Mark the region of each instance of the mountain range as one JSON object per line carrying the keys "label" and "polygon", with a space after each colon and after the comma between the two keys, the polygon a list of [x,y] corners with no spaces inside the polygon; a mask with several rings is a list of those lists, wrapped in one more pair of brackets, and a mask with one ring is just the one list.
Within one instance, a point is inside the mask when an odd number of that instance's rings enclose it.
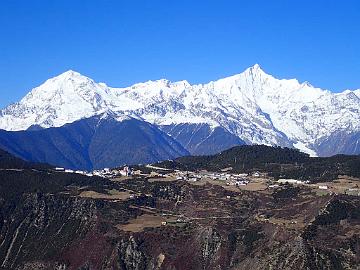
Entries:
{"label": "mountain range", "polygon": [[[347,154],[360,154],[360,90],[348,90],[338,93],[314,87],[307,82],[301,83],[295,79],[277,79],[263,71],[258,64],[239,74],[207,83],[192,85],[186,81],[172,82],[165,80],[150,81],[123,88],[113,88],[70,70],[33,89],[20,101],[5,108],[0,111],[0,141],[0,147],[27,160],[45,162],[52,164],[83,168],[90,168],[136,162],[141,163],[173,158],[187,154],[200,155],[213,154],[236,145],[249,144],[262,144],[296,148],[313,156],[329,156],[340,153]],[[110,162],[106,162],[112,150],[116,157]],[[105,144],[109,149],[99,152],[93,149],[105,148]]]}

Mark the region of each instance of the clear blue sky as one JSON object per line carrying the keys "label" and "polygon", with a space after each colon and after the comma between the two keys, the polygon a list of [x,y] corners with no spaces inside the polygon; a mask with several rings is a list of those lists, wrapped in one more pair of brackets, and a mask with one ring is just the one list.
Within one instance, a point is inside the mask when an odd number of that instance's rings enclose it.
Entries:
{"label": "clear blue sky", "polygon": [[354,0],[287,0],[220,0],[183,0],[179,1],[161,0],[144,1],[130,0],[126,1],[56,0],[0,0],[0,107],[18,100],[31,89],[51,77],[71,69],[112,86],[127,86],[137,82],[153,79],[167,78],[174,81],[185,79],[192,83],[201,83],[237,73],[258,62],[265,71],[279,78],[297,78],[301,81],[308,81],[316,86],[336,91],[360,88],[360,1]]}

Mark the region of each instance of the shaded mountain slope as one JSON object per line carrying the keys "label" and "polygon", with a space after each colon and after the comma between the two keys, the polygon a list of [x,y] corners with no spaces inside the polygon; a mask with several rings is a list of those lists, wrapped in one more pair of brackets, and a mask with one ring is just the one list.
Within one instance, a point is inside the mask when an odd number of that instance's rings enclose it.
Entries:
{"label": "shaded mountain slope", "polygon": [[213,128],[207,124],[179,124],[177,125],[170,125],[160,126],[161,129],[170,135],[180,143],[193,155],[205,155],[214,154],[219,152],[230,148],[237,145],[242,145],[246,143],[238,137],[221,127],[217,127]]}
{"label": "shaded mountain slope", "polygon": [[36,169],[47,169],[51,168],[51,166],[47,164],[41,164],[28,162],[16,157],[5,151],[1,149],[0,150],[0,169],[27,169],[31,168]]}
{"label": "shaded mountain slope", "polygon": [[45,129],[13,132],[4,131],[0,131],[0,147],[26,160],[37,162],[46,162],[51,164],[68,168],[89,170],[94,168],[113,167],[124,164],[135,164],[170,159],[189,153],[183,147],[166,134],[151,124],[131,118],[120,121],[110,116],[98,116],[80,120],[62,127]]}
{"label": "shaded mountain slope", "polygon": [[320,139],[318,143],[315,147],[320,156],[330,156],[334,154],[332,153],[337,153],[351,155],[360,155],[360,132],[355,132],[351,133],[340,131],[332,134],[328,137]]}

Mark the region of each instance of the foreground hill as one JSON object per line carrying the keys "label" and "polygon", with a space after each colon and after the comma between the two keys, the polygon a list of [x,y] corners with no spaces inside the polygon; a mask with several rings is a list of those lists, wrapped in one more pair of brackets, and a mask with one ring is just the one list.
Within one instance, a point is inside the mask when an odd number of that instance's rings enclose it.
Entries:
{"label": "foreground hill", "polygon": [[13,132],[0,131],[0,147],[26,160],[37,162],[44,162],[58,166],[75,169],[89,170],[107,167],[113,167],[124,164],[128,164],[149,163],[161,160],[170,159],[188,154],[188,152],[182,146],[169,136],[151,124],[131,118],[125,118],[121,121],[113,116],[108,114],[103,115],[80,120],[76,122],[57,128],[41,129],[32,127],[33,130]]}
{"label": "foreground hill", "polygon": [[[6,270],[48,270],[52,269],[83,270],[112,269],[116,270],[207,269],[281,269],[285,270],[340,269],[357,269],[360,261],[360,237],[358,229],[360,225],[360,197],[340,195],[318,195],[307,188],[297,188],[286,186],[274,191],[252,192],[230,189],[210,184],[193,184],[183,181],[170,181],[165,179],[139,178],[111,181],[107,179],[60,172],[47,168],[41,170],[4,152],[0,152],[0,268]],[[303,155],[294,158],[292,154],[282,160],[307,158]],[[5,166],[1,160],[8,160]]]}
{"label": "foreground hill", "polygon": [[214,155],[206,156],[190,156],[177,158],[173,161],[165,161],[156,165],[171,169],[190,170],[201,170],[218,171],[228,168],[233,172],[246,173],[258,171],[265,172],[276,178],[291,178],[315,181],[334,179],[340,175],[347,175],[356,177],[360,177],[360,156],[354,156],[338,155],[330,157],[312,157],[295,149],[260,145],[246,146],[238,146]]}

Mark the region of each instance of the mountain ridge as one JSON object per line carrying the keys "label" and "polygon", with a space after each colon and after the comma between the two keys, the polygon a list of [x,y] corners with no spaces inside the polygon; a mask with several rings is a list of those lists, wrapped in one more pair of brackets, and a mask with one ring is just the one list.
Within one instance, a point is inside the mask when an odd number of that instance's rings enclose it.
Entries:
{"label": "mountain ridge", "polygon": [[46,163],[71,169],[89,170],[131,164],[147,163],[169,159],[189,154],[179,143],[155,126],[143,121],[131,118],[125,119],[119,121],[111,115],[106,114],[79,120],[61,127],[36,130],[32,131],[20,131],[12,132],[0,130],[0,148],[1,148],[25,160],[29,161]]}
{"label": "mountain ridge", "polygon": [[[207,125],[210,130],[219,127],[248,144],[280,145],[297,148],[312,155],[321,155],[322,151],[318,151],[319,145],[335,134],[357,134],[360,130],[360,90],[347,90],[341,93],[335,93],[314,87],[308,82],[301,83],[295,79],[277,79],[263,71],[259,65],[255,64],[241,73],[204,84],[191,85],[188,81],[173,82],[164,79],[135,84],[129,87],[121,88],[110,87],[103,83],[97,83],[91,79],[71,70],[48,80],[40,86],[34,89],[19,102],[7,107],[0,112],[0,128],[10,131],[25,130],[32,126],[51,127],[59,127],[75,121],[109,112],[116,115],[135,118],[162,127],[162,126],[191,124]],[[330,154],[339,153],[336,147]]]}

